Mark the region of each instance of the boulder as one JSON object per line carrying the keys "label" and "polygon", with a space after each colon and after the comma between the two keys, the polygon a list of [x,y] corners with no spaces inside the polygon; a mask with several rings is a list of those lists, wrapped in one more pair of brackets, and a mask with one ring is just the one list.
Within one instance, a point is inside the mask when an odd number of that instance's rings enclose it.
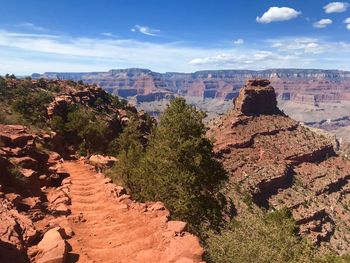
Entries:
{"label": "boulder", "polygon": [[[166,262],[198,262],[202,262],[201,261],[204,251],[199,242],[198,238],[190,234],[187,234],[181,237],[174,237],[170,242],[165,252],[167,260]],[[177,259],[181,259],[177,261],[176,261]]]}
{"label": "boulder", "polygon": [[56,228],[51,229],[45,233],[43,238],[37,246],[39,251],[35,262],[40,263],[65,263],[68,251],[68,247],[66,241],[62,237],[60,233],[62,229],[58,227],[54,227]]}

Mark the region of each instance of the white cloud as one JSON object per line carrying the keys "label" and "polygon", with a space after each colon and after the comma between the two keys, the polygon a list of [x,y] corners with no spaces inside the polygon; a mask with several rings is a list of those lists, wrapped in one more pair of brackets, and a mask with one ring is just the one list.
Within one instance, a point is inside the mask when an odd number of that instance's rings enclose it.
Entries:
{"label": "white cloud", "polygon": [[240,38],[233,41],[235,42],[232,42],[236,45],[239,45],[244,44],[244,40]]}
{"label": "white cloud", "polygon": [[327,14],[332,13],[341,13],[346,11],[349,6],[349,3],[345,2],[332,2],[323,7],[323,8]]}
{"label": "white cloud", "polygon": [[334,22],[330,19],[322,19],[318,21],[313,24],[314,27],[317,28],[326,28],[327,26],[332,24]]}
{"label": "white cloud", "polygon": [[350,29],[350,17],[346,19],[345,18],[344,23],[348,24],[346,26],[346,27],[349,31]]}
{"label": "white cloud", "polygon": [[118,38],[120,37],[110,32],[104,32],[102,33],[101,34],[101,35],[109,38]]}
{"label": "white cloud", "polygon": [[272,39],[266,41],[270,43],[271,47],[281,52],[285,52],[289,54],[292,54],[300,56],[314,56],[321,59],[326,56],[331,57],[337,58],[345,56],[344,54],[350,53],[350,44],[344,41],[338,42],[331,42],[325,41],[321,39],[304,37],[294,38]]}
{"label": "white cloud", "polygon": [[285,21],[290,20],[295,18],[301,14],[301,12],[295,10],[295,9],[287,7],[270,7],[268,11],[263,14],[262,17],[258,17],[257,16],[256,21],[260,23],[269,23],[279,21]]}
{"label": "white cloud", "polygon": [[294,54],[298,55],[303,54],[320,54],[326,52],[329,47],[329,46],[324,43],[319,43],[321,42],[317,39],[313,38],[295,38],[291,39],[288,38],[284,39],[270,40],[267,42],[271,42],[271,47],[275,48],[280,51],[291,52]]}
{"label": "white cloud", "polygon": [[159,35],[160,31],[159,29],[153,29],[147,26],[136,25],[130,30],[133,32],[139,32],[146,35],[153,36],[157,36]]}
{"label": "white cloud", "polygon": [[47,29],[43,27],[41,27],[29,22],[25,22],[15,25],[15,27],[23,28],[35,31],[41,31],[39,32],[46,31],[47,31]]}
{"label": "white cloud", "polygon": [[189,63],[192,65],[203,68],[228,68],[251,69],[259,69],[273,67],[285,67],[292,58],[292,56],[282,56],[276,53],[269,51],[246,50],[242,52],[235,50],[231,50],[230,53],[223,53],[212,56],[192,59]]}

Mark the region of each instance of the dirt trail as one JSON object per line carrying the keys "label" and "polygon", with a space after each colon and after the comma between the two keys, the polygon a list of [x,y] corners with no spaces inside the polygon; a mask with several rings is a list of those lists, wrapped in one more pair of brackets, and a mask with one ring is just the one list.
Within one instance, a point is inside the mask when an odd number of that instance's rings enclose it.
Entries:
{"label": "dirt trail", "polygon": [[133,202],[129,203],[116,199],[111,199],[105,191],[105,179],[102,174],[98,174],[89,166],[80,161],[72,161],[62,163],[63,168],[70,174],[71,182],[70,193],[71,201],[69,221],[71,227],[75,234],[68,242],[71,246],[72,250],[69,255],[68,262],[103,262],[124,263],[140,262],[144,263],[151,262],[200,262],[202,251],[195,236],[183,232],[179,233],[170,230],[167,221],[167,211],[148,211],[144,205]]}

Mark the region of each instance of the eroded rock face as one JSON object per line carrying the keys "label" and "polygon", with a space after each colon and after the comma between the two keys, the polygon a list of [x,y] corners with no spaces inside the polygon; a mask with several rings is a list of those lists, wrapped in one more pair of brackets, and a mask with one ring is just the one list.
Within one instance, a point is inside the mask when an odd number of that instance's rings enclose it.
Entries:
{"label": "eroded rock face", "polygon": [[[57,116],[64,116],[67,114],[69,105],[75,104],[90,105],[95,105],[98,98],[104,101],[108,100],[108,94],[100,88],[92,86],[81,90],[70,89],[66,87],[64,88],[66,92],[56,97],[52,103],[48,106],[47,111],[48,117],[51,118],[56,115]],[[59,82],[58,80],[58,84],[62,84]]]}
{"label": "eroded rock face", "polygon": [[28,258],[26,253],[29,246],[33,245],[35,241],[38,237],[39,233],[33,224],[32,220],[28,217],[19,213],[13,206],[13,204],[8,200],[0,198],[1,205],[0,210],[0,258],[1,262],[12,262],[16,263],[23,262],[27,262]]}
{"label": "eroded rock face", "polygon": [[270,84],[270,80],[260,79],[255,79],[253,80],[248,80],[246,84],[240,91],[238,97],[234,101],[234,106],[235,110],[244,114],[245,115],[255,115],[272,114],[279,113],[277,106],[276,94],[274,88]]}
{"label": "eroded rock face", "polygon": [[42,139],[30,132],[28,128],[18,125],[4,125],[0,124],[0,231],[0,262],[12,262],[17,263],[28,262],[33,257],[31,252],[36,253],[32,248],[37,244],[47,227],[47,221],[52,217],[56,217],[69,214],[69,210],[66,205],[69,201],[64,194],[59,194],[62,189],[51,188],[56,180],[60,185],[65,175],[55,166],[61,161],[59,154],[52,152],[49,154],[38,149],[36,146],[37,139]]}
{"label": "eroded rock face", "polygon": [[[13,188],[7,191],[15,191],[25,196],[41,196],[41,186],[48,185],[59,175],[56,170],[52,168],[59,162],[59,159],[51,158],[55,153],[48,154],[40,150],[36,146],[36,141],[39,137],[30,132],[25,126],[17,125],[6,125],[0,124],[0,167],[3,172],[0,176],[0,183],[3,183],[4,188]],[[39,178],[46,178],[42,180]]]}
{"label": "eroded rock face", "polygon": [[[344,158],[336,156],[331,140],[323,135],[315,133],[291,119],[283,114],[275,114],[272,108],[264,112],[269,114],[250,115],[242,114],[242,103],[244,99],[243,95],[239,106],[215,122],[208,134],[216,139],[214,149],[217,155],[231,174],[227,195],[236,201],[235,206],[238,214],[247,212],[247,206],[254,205],[261,207],[279,209],[286,207],[291,209],[293,215],[300,227],[300,233],[307,236],[315,243],[322,245],[326,243],[341,254],[350,251],[350,235],[348,231],[350,224],[348,208],[350,183],[350,162]],[[245,94],[246,87],[254,85],[263,86],[269,85],[267,81],[253,80],[243,87],[241,94]],[[247,203],[247,196],[249,196],[252,203]],[[244,201],[239,201],[242,196],[246,197]]]}

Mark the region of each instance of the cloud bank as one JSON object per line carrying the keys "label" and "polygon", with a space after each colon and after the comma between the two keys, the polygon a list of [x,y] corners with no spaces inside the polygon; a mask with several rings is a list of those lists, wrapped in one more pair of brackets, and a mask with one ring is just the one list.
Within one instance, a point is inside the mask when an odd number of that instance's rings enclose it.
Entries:
{"label": "cloud bank", "polygon": [[148,68],[161,72],[171,71],[190,72],[206,69],[221,69],[225,68],[238,69],[257,69],[294,67],[299,68],[333,68],[346,69],[350,70],[349,62],[350,52],[350,43],[342,42],[331,42],[316,38],[295,37],[291,38],[267,39],[257,39],[252,42],[237,39],[226,44],[219,43],[210,47],[199,46],[189,42],[169,42],[163,43],[113,37],[111,33],[100,34],[95,37],[73,37],[66,34],[22,33],[0,29],[0,74],[12,73],[19,74],[29,74],[34,72],[57,71],[104,71],[114,68],[126,68],[135,67]]}

